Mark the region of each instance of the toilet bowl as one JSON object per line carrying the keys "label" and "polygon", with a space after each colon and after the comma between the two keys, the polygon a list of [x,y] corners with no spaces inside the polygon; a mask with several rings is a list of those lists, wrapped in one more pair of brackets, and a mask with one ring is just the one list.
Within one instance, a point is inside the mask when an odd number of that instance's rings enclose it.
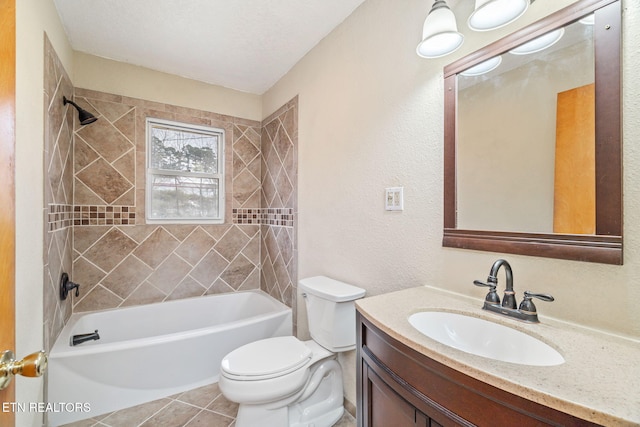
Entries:
{"label": "toilet bowl", "polygon": [[307,309],[312,340],[302,341],[293,336],[269,338],[244,345],[233,351],[223,358],[220,369],[219,388],[226,398],[239,404],[236,427],[329,427],[339,420],[343,413],[343,395],[342,372],[336,353],[355,349],[355,309],[354,300],[364,296],[365,290],[322,276],[301,280],[299,284]]}

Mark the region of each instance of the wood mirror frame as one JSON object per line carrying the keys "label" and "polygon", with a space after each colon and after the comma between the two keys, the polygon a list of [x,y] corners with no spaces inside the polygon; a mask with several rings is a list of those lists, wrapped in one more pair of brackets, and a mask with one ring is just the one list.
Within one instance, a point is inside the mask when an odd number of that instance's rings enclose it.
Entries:
{"label": "wood mirror frame", "polygon": [[[623,215],[622,192],[621,92],[621,51],[620,47],[621,31],[621,0],[581,0],[452,63],[444,68],[444,105],[445,109],[444,126],[444,216],[443,247],[478,250],[621,265],[623,261],[622,242]],[[456,149],[457,141],[456,128],[457,74],[468,68],[509,50],[531,39],[575,21],[584,16],[596,12],[596,23],[594,31],[595,65],[595,83],[596,197],[596,234],[575,234],[531,233],[457,229],[456,165]]]}

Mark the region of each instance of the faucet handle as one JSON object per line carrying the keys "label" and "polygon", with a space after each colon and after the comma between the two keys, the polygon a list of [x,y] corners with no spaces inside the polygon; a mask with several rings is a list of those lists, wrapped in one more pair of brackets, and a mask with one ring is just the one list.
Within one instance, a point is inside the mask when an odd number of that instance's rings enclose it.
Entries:
{"label": "faucet handle", "polygon": [[533,293],[529,291],[524,291],[524,298],[519,307],[519,310],[531,313],[536,313],[536,308],[534,304],[531,299],[533,298],[537,298],[543,301],[550,302],[554,301],[554,297],[548,294],[543,294]]}
{"label": "faucet handle", "polygon": [[494,304],[500,304],[500,299],[496,291],[496,287],[497,283],[490,280],[488,284],[479,280],[474,280],[473,284],[477,286],[486,287],[490,287],[489,293],[486,295],[485,300],[486,302]]}

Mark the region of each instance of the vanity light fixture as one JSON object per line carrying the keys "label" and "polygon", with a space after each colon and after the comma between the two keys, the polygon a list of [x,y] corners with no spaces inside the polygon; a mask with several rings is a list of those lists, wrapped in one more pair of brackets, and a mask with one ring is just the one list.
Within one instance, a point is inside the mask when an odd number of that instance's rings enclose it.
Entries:
{"label": "vanity light fixture", "polygon": [[468,23],[469,28],[475,31],[488,31],[503,27],[514,21],[523,15],[527,10],[530,4],[530,0],[476,0],[474,12],[469,16]]}
{"label": "vanity light fixture", "polygon": [[489,72],[497,68],[501,64],[502,60],[502,56],[499,55],[494,57],[480,63],[460,73],[460,74],[467,77],[472,77],[481,75]]}
{"label": "vanity light fixture", "polygon": [[[426,58],[438,58],[449,54],[461,47],[464,37],[457,29],[455,16],[444,0],[435,0],[431,9],[424,22],[423,28],[422,39],[417,48],[417,55]],[[487,31],[503,27],[521,17],[535,0],[476,0],[474,10],[468,20],[468,26],[474,31]]]}
{"label": "vanity light fixture", "polygon": [[94,122],[98,119],[94,115],[87,111],[83,109],[74,102],[70,100],[63,96],[63,105],[70,104],[74,106],[78,112],[79,121],[81,125],[86,125]]}
{"label": "vanity light fixture", "polygon": [[436,0],[424,22],[423,29],[422,40],[417,47],[416,51],[419,56],[426,58],[438,58],[450,54],[459,48],[462,44],[464,36],[458,32],[455,16],[444,0]]}
{"label": "vanity light fixture", "polygon": [[539,52],[550,47],[556,43],[561,39],[565,32],[564,28],[560,28],[549,32],[540,36],[509,51],[511,54],[520,55],[524,55]]}

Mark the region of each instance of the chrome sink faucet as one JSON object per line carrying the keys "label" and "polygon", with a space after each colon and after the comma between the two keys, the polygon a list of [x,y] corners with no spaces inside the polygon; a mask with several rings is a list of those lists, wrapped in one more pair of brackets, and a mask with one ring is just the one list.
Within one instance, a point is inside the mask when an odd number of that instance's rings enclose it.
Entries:
{"label": "chrome sink faucet", "polygon": [[[546,294],[539,294],[525,291],[523,300],[517,309],[515,294],[513,287],[513,273],[510,265],[505,259],[498,259],[492,266],[486,283],[479,280],[474,280],[474,285],[491,288],[485,298],[483,309],[528,322],[537,323],[539,322],[536,308],[532,301],[533,297],[546,301],[554,301],[553,296]],[[498,282],[497,275],[500,267],[504,267],[506,279],[506,287],[502,303],[496,291]]]}

